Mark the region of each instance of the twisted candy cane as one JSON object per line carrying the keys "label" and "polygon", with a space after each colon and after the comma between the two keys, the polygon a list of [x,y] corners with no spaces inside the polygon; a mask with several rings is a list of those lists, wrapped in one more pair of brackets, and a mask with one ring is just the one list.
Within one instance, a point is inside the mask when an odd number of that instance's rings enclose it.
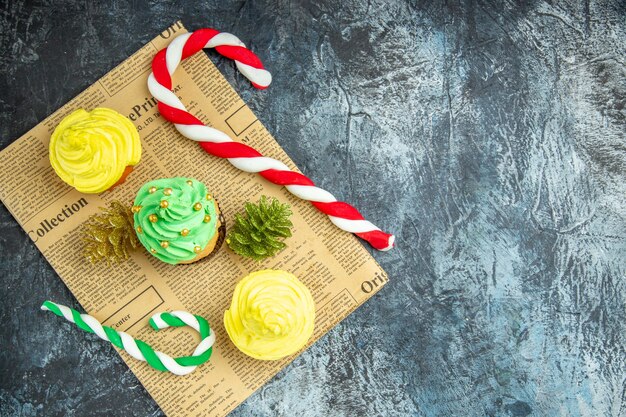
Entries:
{"label": "twisted candy cane", "polygon": [[159,111],[167,120],[171,121],[182,135],[199,143],[205,151],[215,156],[228,159],[232,165],[246,172],[256,172],[274,184],[283,185],[293,194],[302,199],[310,201],[319,210],[328,215],[331,221],[341,229],[355,234],[368,242],[376,249],[385,251],[393,248],[395,237],[384,232],[367,220],[352,206],[347,203],[338,201],[332,194],[315,186],[312,180],[301,174],[290,170],[285,164],[277,160],[264,156],[252,147],[232,140],[227,134],[207,126],[188,112],[183,104],[171,90],[172,84],[172,75],[182,60],[205,48],[215,48],[218,53],[234,60],[239,70],[256,88],[265,89],[271,82],[271,74],[264,69],[259,58],[247,48],[236,36],[211,29],[202,29],[194,32],[181,35],[174,39],[167,48],[158,52],[153,60],[152,67],[153,71],[148,78],[148,87],[151,93],[158,101]]}
{"label": "twisted candy cane", "polygon": [[209,360],[212,353],[212,347],[215,341],[215,336],[208,323],[204,318],[182,311],[174,311],[170,313],[158,313],[152,316],[149,322],[153,329],[158,330],[172,326],[176,327],[189,326],[200,333],[201,341],[191,356],[173,358],[164,353],[154,350],[143,341],[136,339],[124,332],[117,331],[110,327],[101,325],[99,321],[90,315],[82,314],[71,308],[46,300],[41,307],[42,310],[49,311],[75,324],[84,331],[95,334],[102,339],[110,342],[117,347],[126,351],[134,358],[146,362],[157,370],[164,371],[169,371],[177,375],[185,375],[195,370],[197,366]]}

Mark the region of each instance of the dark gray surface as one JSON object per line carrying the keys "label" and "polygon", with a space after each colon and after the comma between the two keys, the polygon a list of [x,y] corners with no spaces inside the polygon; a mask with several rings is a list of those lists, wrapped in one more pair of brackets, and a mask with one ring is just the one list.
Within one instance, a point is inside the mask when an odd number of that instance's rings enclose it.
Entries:
{"label": "dark gray surface", "polygon": [[[623,2],[530,2],[520,7],[509,2],[359,2],[331,0],[324,2],[202,2],[131,3],[3,2],[1,22],[0,137],[5,147],[180,17],[190,30],[209,26],[236,34],[260,55],[275,77],[268,91],[255,91],[234,69],[233,63],[209,54],[299,166],[321,185],[360,208],[374,222],[398,235],[398,247],[390,252],[373,254],[392,278],[384,290],[323,338],[235,411],[234,416],[466,415],[471,416],[626,415],[625,297],[626,251],[626,197],[625,89],[626,13]],[[109,345],[37,311],[44,298],[77,307],[76,301],[4,207],[0,211],[2,261],[0,265],[0,416],[139,416],[163,414]]]}

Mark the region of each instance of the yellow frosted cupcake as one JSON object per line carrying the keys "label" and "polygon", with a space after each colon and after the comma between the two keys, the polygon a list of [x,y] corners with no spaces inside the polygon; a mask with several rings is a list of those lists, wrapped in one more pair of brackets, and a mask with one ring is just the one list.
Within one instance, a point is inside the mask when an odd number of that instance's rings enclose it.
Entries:
{"label": "yellow frosted cupcake", "polygon": [[79,109],[65,117],[53,132],[50,142],[50,163],[57,174],[63,181],[84,193],[100,193],[121,184],[139,161],[141,156],[141,145],[139,135],[134,125],[124,116],[111,109],[105,108],[97,108],[90,112]]}
{"label": "yellow frosted cupcake", "polygon": [[314,301],[307,287],[292,274],[281,270],[262,270],[250,274],[242,279],[235,288],[230,308],[224,314],[224,325],[230,338],[237,348],[247,355],[260,360],[277,360],[295,353],[305,346],[314,331],[315,309]]}

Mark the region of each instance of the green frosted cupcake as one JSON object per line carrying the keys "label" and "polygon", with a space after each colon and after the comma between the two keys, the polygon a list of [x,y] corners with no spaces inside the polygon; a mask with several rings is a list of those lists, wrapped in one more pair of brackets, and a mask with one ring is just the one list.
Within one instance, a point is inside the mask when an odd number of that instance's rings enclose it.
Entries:
{"label": "green frosted cupcake", "polygon": [[185,264],[195,262],[217,251],[223,242],[226,230],[224,221],[217,203],[204,184],[194,179],[178,177],[153,180],[143,185],[136,196],[132,210],[134,214],[134,225],[137,236],[142,245],[154,256],[164,262],[171,264]]}

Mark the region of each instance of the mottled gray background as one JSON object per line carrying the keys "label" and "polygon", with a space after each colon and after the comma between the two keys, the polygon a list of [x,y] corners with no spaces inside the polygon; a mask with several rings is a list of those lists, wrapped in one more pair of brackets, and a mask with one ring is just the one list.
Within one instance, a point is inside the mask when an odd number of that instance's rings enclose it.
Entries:
{"label": "mottled gray background", "polygon": [[[392,2],[328,0],[307,2],[92,2],[3,2],[0,23],[0,133],[2,148],[54,111],[180,17],[190,30],[208,26],[235,33],[260,55],[274,75],[274,84],[264,92],[255,91],[228,60],[209,54],[299,166],[322,186],[359,207],[369,218],[398,235],[398,248],[374,255],[392,279],[383,291],[334,329],[234,412],[234,416],[358,416],[363,415],[418,416],[626,416],[626,285],[626,192],[625,92],[626,10],[623,1],[536,1],[517,5],[511,1]],[[48,325],[38,306],[44,298],[79,307],[73,297],[4,207],[0,208],[0,323],[0,416],[158,416],[162,413],[111,347],[67,324]]]}

